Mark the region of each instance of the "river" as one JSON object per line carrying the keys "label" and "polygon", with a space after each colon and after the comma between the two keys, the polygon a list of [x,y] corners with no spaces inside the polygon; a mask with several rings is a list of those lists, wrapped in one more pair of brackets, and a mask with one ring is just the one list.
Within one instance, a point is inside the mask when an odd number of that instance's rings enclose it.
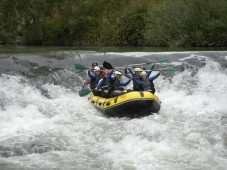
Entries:
{"label": "river", "polygon": [[[22,50],[15,49],[0,52],[0,170],[34,170],[38,169],[47,170],[96,170],[100,169],[109,170],[195,170],[227,170],[227,51],[168,51],[164,52],[136,51],[126,52],[108,51],[102,52],[94,50],[62,49],[40,49],[28,50]],[[170,63],[157,65],[157,69],[171,66],[176,68],[176,72],[169,74],[164,74],[154,81],[156,89],[156,94],[162,102],[160,113],[137,119],[107,117],[97,110],[88,102],[87,97],[79,97],[78,93],[86,76],[86,72],[79,72],[74,68],[74,64],[81,64],[87,67],[96,61],[100,64],[104,61],[108,61],[114,66],[124,66],[125,64],[149,62],[160,59],[168,59]]]}

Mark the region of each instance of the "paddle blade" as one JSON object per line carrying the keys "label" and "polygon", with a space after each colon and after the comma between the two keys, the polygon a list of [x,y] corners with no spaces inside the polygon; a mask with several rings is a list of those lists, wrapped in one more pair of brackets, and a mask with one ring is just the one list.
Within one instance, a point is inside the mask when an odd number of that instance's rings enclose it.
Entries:
{"label": "paddle blade", "polygon": [[110,69],[114,69],[112,65],[109,63],[105,61],[103,63],[103,68]]}
{"label": "paddle blade", "polygon": [[79,70],[83,71],[81,70],[86,70],[87,68],[82,65],[78,64],[75,64],[75,69]]}
{"label": "paddle blade", "polygon": [[143,69],[146,70],[150,70],[151,68],[151,66],[144,66]]}
{"label": "paddle blade", "polygon": [[156,61],[158,62],[156,63],[160,63],[169,62],[169,60],[167,59],[160,59]]}
{"label": "paddle blade", "polygon": [[79,91],[79,96],[82,97],[88,95],[91,91],[92,90],[86,89],[84,90]]}
{"label": "paddle blade", "polygon": [[163,69],[163,71],[167,73],[172,73],[176,71],[176,69],[172,67],[168,68]]}

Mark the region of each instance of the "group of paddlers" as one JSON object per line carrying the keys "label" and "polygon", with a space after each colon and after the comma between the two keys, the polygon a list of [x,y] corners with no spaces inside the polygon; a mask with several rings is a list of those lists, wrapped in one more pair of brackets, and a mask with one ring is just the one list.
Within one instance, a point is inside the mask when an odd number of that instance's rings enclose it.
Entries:
{"label": "group of paddlers", "polygon": [[[132,68],[128,68],[128,65],[125,66],[125,71],[124,76],[128,78],[128,80],[127,81],[123,81],[121,77],[124,74],[117,69],[106,69],[101,66],[98,65],[98,63],[92,63],[92,67],[88,69],[88,75],[90,79],[89,81],[90,87],[94,95],[105,97],[105,98],[117,96],[134,90],[135,91],[148,91],[154,94],[155,90],[153,80],[154,80],[161,74],[161,70],[155,75],[154,76],[150,76],[155,66],[155,61],[149,70],[145,70],[142,68],[138,67],[134,69],[134,71],[133,72]],[[132,79],[133,83],[133,89],[127,89],[127,91],[122,88],[129,84]]]}

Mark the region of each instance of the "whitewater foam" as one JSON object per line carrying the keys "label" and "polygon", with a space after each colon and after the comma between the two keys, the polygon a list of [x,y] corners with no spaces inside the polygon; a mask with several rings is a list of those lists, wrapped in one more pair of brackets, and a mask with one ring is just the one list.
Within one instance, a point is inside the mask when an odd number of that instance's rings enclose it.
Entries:
{"label": "whitewater foam", "polygon": [[[205,65],[201,66],[194,65],[195,70],[185,68],[184,72],[178,71],[171,76],[162,75],[154,82],[157,90],[156,94],[162,101],[160,113],[139,119],[113,118],[106,117],[90,105],[86,97],[78,97],[78,91],[82,81],[78,78],[78,74],[64,70],[64,72],[56,72],[54,76],[57,83],[46,83],[34,84],[26,77],[19,75],[1,74],[0,80],[0,169],[115,169],[139,169],[144,170],[159,169],[213,169],[224,170],[227,166],[227,133],[226,129],[227,115],[227,70],[216,61],[209,57],[204,57],[202,61]],[[60,76],[68,76],[75,77],[70,81],[78,80],[75,85],[65,86],[67,79]],[[176,60],[177,64],[184,63],[189,60],[198,59],[190,55],[182,60]],[[43,89],[47,95],[42,94]],[[62,84],[58,82],[65,80]],[[206,56],[201,54],[198,56]]]}

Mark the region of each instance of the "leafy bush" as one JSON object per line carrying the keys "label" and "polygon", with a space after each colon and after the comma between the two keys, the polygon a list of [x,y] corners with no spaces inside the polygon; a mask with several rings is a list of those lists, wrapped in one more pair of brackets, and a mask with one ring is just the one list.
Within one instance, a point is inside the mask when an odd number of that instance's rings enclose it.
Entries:
{"label": "leafy bush", "polygon": [[29,45],[97,45],[122,46],[168,46],[172,47],[181,46],[227,46],[227,0],[222,0],[142,0],[116,0],[112,1],[106,0],[69,0],[65,1],[59,0],[41,0],[37,1],[25,0],[13,0],[7,1],[0,0],[0,43],[13,43],[19,34],[24,41],[23,43]]}
{"label": "leafy bush", "polygon": [[150,17],[148,18],[146,31],[145,36],[146,41],[147,45],[152,46],[222,46],[226,43],[227,37],[227,24],[226,15],[222,15],[227,13],[227,1],[223,0],[211,1],[213,0],[199,1],[193,1],[187,0],[183,1],[179,0],[173,0],[175,1],[168,0],[163,3],[158,5],[151,9],[150,13]]}

